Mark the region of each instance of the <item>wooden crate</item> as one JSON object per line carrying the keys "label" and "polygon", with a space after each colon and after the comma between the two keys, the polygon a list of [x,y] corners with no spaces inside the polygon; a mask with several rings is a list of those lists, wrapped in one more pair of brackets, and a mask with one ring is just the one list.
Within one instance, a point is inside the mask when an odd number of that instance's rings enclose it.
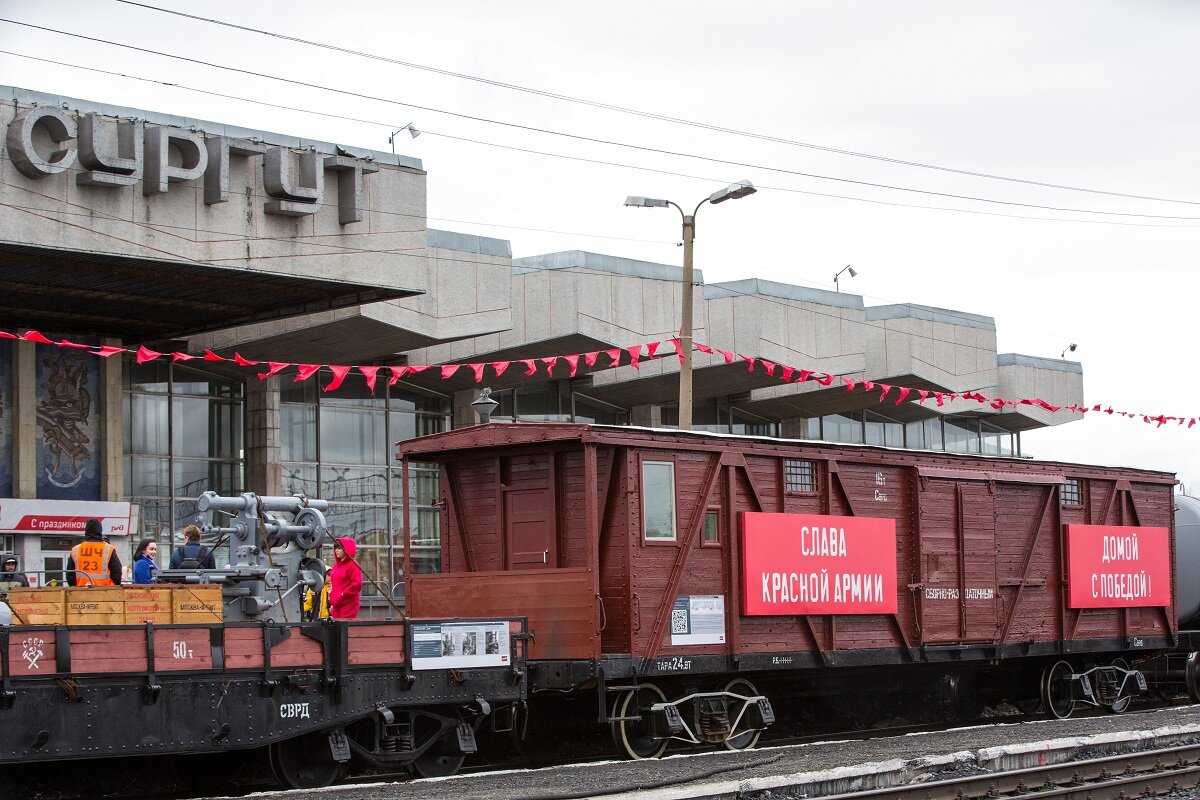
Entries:
{"label": "wooden crate", "polygon": [[124,590],[120,587],[79,587],[66,589],[66,625],[121,625],[125,623],[124,600]]}
{"label": "wooden crate", "polygon": [[65,590],[60,588],[30,588],[10,590],[7,601],[14,614],[13,625],[61,625],[65,623]]}
{"label": "wooden crate", "polygon": [[212,585],[187,585],[172,587],[172,622],[177,623],[219,623],[223,621],[223,605],[221,587]]}
{"label": "wooden crate", "polygon": [[158,624],[170,624],[173,620],[172,587],[140,587],[124,589],[124,624],[136,625],[151,622]]}

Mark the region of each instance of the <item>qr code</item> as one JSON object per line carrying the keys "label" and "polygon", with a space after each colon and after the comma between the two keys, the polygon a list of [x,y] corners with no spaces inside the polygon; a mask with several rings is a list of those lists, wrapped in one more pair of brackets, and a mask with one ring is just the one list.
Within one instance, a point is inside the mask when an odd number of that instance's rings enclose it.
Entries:
{"label": "qr code", "polygon": [[686,609],[672,609],[671,630],[672,634],[686,634],[688,631],[688,615]]}

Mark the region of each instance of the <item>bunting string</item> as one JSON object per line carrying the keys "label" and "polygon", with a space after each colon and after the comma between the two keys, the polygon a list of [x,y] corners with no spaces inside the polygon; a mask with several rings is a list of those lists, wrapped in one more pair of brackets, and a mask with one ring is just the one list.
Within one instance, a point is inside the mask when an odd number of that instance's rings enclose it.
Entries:
{"label": "bunting string", "polygon": [[[81,350],[101,358],[132,355],[138,365],[158,360],[226,362],[253,369],[261,381],[295,368],[294,381],[303,383],[327,369],[331,377],[321,391],[334,392],[353,374],[361,375],[372,395],[381,378],[390,386],[405,377],[431,371],[447,381],[460,373],[470,374],[476,384],[481,384],[489,375],[498,378],[515,366],[527,377],[550,376],[560,365],[574,378],[582,362],[591,371],[627,366],[639,371],[641,362],[670,355],[659,351],[664,341],[579,353],[554,355],[508,361],[391,366],[306,364],[280,361],[247,359],[236,352],[231,356],[223,356],[206,349],[202,356],[180,352],[159,352],[141,345],[135,348],[89,345],[62,339],[56,341],[35,330],[16,333],[0,330],[0,338]],[[947,402],[963,400],[998,411],[1034,407],[1050,413],[1101,414],[1141,421],[1159,428],[1171,424],[1188,429],[1196,427],[1198,415],[1168,415],[1123,411],[1106,404],[1054,404],[1040,398],[1015,398],[990,397],[974,391],[953,392],[919,389],[805,369],[694,342],[695,351],[721,357],[727,365],[741,360],[749,373],[761,373],[787,384],[813,382],[824,387],[841,386],[846,392],[878,393],[880,403],[888,402],[898,406],[908,402],[944,407]],[[665,342],[673,347],[674,355],[682,362],[683,352],[678,337]]]}

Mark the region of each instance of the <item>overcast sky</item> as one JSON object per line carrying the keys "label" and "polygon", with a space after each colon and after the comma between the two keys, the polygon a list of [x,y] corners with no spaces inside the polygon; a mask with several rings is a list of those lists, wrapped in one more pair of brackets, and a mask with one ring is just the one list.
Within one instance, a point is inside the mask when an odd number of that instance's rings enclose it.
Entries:
{"label": "overcast sky", "polygon": [[[424,135],[397,137],[397,151],[421,159],[428,171],[429,226],[508,239],[516,257],[573,248],[678,265],[679,219],[673,210],[623,208],[629,193],[668,198],[688,208],[731,181],[750,178],[761,190],[750,198],[700,210],[695,259],[707,282],[755,277],[832,290],[835,271],[851,263],[860,274],[840,284],[870,305],[907,302],[991,316],[997,323],[999,351],[1057,358],[1071,342],[1084,369],[1085,401],[1150,415],[1199,416],[1196,320],[1200,307],[1197,249],[1200,231],[1200,4],[1184,0],[1016,2],[622,2],[311,2],[149,1],[157,6],[501,83],[796,142],[971,172],[1110,193],[1083,192],[975,177],[683,125],[296,43],[108,0],[0,0],[0,17],[340,90],[324,91],[0,22],[0,49],[80,65],[82,70],[0,53],[0,82],[24,88],[388,151],[388,133],[411,121]],[[1090,414],[1086,420],[1024,435],[1025,451],[1038,457],[1168,470],[1200,494],[1200,431]],[[247,98],[246,102],[133,79],[143,78]],[[971,200],[868,186],[854,181],[979,198]],[[605,162],[600,164],[522,152],[513,147]],[[578,137],[697,156],[687,158]],[[291,105],[305,112],[265,107],[254,101]]]}

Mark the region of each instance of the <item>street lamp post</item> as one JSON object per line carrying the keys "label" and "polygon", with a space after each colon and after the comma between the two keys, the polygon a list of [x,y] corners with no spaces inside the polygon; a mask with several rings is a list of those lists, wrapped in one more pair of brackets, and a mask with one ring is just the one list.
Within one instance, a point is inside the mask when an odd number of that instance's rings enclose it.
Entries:
{"label": "street lamp post", "polygon": [[627,197],[624,205],[634,207],[675,207],[682,216],[683,254],[682,299],[681,320],[679,336],[682,359],[680,363],[678,429],[689,431],[692,427],[692,358],[693,322],[693,246],[695,235],[695,218],[700,207],[706,203],[716,204],[732,199],[738,199],[757,192],[751,181],[745,180],[730,185],[714,193],[699,202],[691,215],[686,214],[680,206],[670,200],[633,196]]}

